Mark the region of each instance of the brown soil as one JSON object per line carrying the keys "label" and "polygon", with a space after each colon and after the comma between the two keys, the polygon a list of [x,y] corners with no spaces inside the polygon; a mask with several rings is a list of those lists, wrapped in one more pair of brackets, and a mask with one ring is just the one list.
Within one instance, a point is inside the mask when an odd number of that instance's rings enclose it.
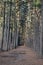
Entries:
{"label": "brown soil", "polygon": [[0,65],[43,65],[43,59],[40,59],[38,55],[35,53],[37,52],[35,52],[31,49],[24,46],[22,46],[18,47],[18,48],[7,52],[3,52],[3,54],[1,51],[0,56]]}

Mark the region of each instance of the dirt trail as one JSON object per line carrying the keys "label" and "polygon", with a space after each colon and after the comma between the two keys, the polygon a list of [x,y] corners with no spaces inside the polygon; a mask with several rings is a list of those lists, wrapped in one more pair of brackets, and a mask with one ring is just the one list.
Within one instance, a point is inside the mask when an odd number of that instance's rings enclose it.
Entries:
{"label": "dirt trail", "polygon": [[31,49],[24,46],[21,46],[16,49],[12,50],[10,50],[12,51],[0,53],[0,65],[43,65],[43,59],[41,59],[37,56],[36,52],[35,52]]}

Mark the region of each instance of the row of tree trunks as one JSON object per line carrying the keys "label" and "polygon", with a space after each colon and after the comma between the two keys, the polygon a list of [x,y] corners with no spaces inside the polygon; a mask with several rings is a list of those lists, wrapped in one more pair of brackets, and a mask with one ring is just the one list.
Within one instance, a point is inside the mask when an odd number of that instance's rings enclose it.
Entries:
{"label": "row of tree trunks", "polygon": [[[2,37],[1,50],[7,50],[7,51],[13,48],[16,48],[18,44],[18,30],[17,23],[18,23],[16,15],[16,5],[15,7],[16,3],[14,5],[15,9],[14,7],[15,11],[14,9],[14,23],[11,19],[11,15],[13,18],[12,11],[12,4],[13,6],[12,1],[12,0],[11,1],[12,2],[7,3],[8,2],[4,2],[4,14],[3,18],[4,16],[3,26]],[[7,9],[7,15],[6,12],[6,7]],[[11,23],[12,21],[13,23],[13,25]],[[12,28],[11,30],[11,26],[12,25]],[[13,27],[14,28],[14,32],[13,29]],[[8,9],[9,7],[9,11]],[[7,6],[8,6],[8,7],[7,8]],[[11,24],[11,25],[10,25],[10,24]],[[13,26],[14,25],[14,27]]]}
{"label": "row of tree trunks", "polygon": [[33,21],[37,22],[34,24],[34,36],[33,34],[34,38],[33,36],[34,40],[32,41],[35,43],[33,43],[35,51],[39,53],[40,56],[43,56],[43,3],[41,3],[41,10],[40,8],[41,12],[39,16],[38,21],[37,19]]}
{"label": "row of tree trunks", "polygon": [[[35,15],[33,21],[34,23],[33,28],[34,26],[33,30],[34,30],[33,34],[34,32],[33,37],[33,47],[36,52],[41,56],[43,56],[43,3],[41,3],[41,6],[40,11],[42,11],[37,14],[36,13],[35,11],[36,16],[37,15],[39,15],[38,17],[38,21],[35,17]],[[41,14],[39,14],[39,13],[40,13]]]}
{"label": "row of tree trunks", "polygon": [[[38,10],[35,8],[35,11],[33,10],[33,12],[31,12],[31,10],[30,10],[31,13],[33,14],[31,16],[32,25],[34,26],[32,27],[33,31],[30,31],[31,28],[31,24],[27,24],[28,23],[28,21],[31,23],[28,19],[26,24],[26,32],[25,32],[25,35],[27,35],[25,41],[26,41],[26,44],[28,47],[31,47],[32,46],[32,47],[41,56],[43,55],[43,2],[41,6],[41,9],[39,9]],[[27,16],[27,17],[30,17],[30,16]],[[39,11],[39,13],[37,13]],[[31,37],[32,34],[32,37]],[[30,6],[31,7],[31,5]],[[29,12],[29,10],[28,11]],[[39,10],[41,10],[39,11]],[[41,11],[41,13],[40,12]],[[29,15],[29,13],[28,14]],[[29,34],[31,34],[29,35]],[[29,7],[29,6],[28,6]],[[30,26],[29,26],[30,25]],[[29,27],[28,26],[29,26]],[[27,28],[28,27],[28,28]],[[29,32],[30,32],[30,33]],[[32,42],[31,42],[32,41]]]}

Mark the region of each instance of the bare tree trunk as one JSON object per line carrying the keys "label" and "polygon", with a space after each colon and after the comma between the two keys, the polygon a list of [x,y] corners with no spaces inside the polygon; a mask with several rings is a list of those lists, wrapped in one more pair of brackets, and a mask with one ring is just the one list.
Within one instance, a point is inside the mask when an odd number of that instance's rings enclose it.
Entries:
{"label": "bare tree trunk", "polygon": [[5,9],[6,3],[4,1],[4,17],[3,26],[2,37],[1,49],[2,51],[3,49],[3,44],[4,38],[4,34],[5,22]]}
{"label": "bare tree trunk", "polygon": [[40,26],[40,56],[42,56],[43,54],[43,0],[42,0],[41,11],[41,15]]}
{"label": "bare tree trunk", "polygon": [[10,50],[10,42],[9,44],[10,38],[10,26],[11,18],[11,14],[12,4],[12,0],[11,1],[9,4],[10,4],[9,8],[10,6],[9,18],[8,30],[8,39],[7,46],[7,50]]}

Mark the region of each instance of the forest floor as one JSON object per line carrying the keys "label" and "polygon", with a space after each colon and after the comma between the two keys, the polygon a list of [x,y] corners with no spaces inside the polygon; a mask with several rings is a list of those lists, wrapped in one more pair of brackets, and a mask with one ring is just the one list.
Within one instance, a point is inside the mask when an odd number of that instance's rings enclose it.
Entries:
{"label": "forest floor", "polygon": [[1,52],[0,55],[0,65],[43,65],[43,59],[40,58],[36,53],[36,52],[31,49],[24,46],[21,46],[16,49],[11,50],[7,52],[8,51],[4,52]]}

